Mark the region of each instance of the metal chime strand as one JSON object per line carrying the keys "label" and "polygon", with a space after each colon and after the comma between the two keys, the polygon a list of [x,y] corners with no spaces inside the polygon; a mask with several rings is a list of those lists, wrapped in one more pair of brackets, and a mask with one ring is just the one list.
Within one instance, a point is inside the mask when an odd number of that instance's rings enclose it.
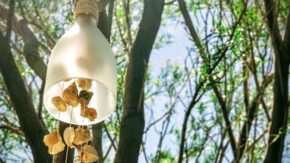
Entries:
{"label": "metal chime strand", "polygon": [[[80,126],[82,130],[83,128],[84,130],[85,122],[85,118],[83,117],[82,121],[82,125]],[[89,126],[88,120],[87,122],[87,126]],[[83,143],[81,146],[81,150],[83,147]],[[87,145],[89,143],[87,142],[84,144]],[[89,104],[89,106],[91,102],[90,100]],[[87,161],[84,162],[87,163]],[[91,92],[91,89],[90,90]]]}
{"label": "metal chime strand", "polygon": [[[74,107],[70,106],[71,111],[70,114],[69,127],[73,126],[71,124],[73,112],[73,108]],[[66,150],[65,159],[65,163],[67,163],[68,157],[69,146],[68,148],[67,146]],[[75,83],[75,80],[74,81]]]}
{"label": "metal chime strand", "polygon": [[[55,163],[56,155],[55,153],[53,156],[53,163]],[[60,110],[58,114],[58,119],[60,119]],[[55,128],[56,130],[57,128],[57,123],[56,121]]]}
{"label": "metal chime strand", "polygon": [[[55,163],[56,155],[57,154],[53,155],[53,163]],[[64,89],[64,82],[62,82],[63,87],[62,85],[62,92]],[[58,119],[60,119],[60,110],[58,113]],[[56,122],[55,128],[57,129],[57,124]],[[58,122],[59,122],[59,121],[58,120]]]}
{"label": "metal chime strand", "polygon": [[[83,118],[82,121],[81,129],[84,129],[84,117],[81,118]],[[81,144],[81,151],[82,153],[83,145],[83,144]]]}
{"label": "metal chime strand", "polygon": [[81,14],[89,14],[95,17],[96,20],[98,20],[99,14],[99,10],[101,3],[99,0],[76,0],[74,4],[75,7],[74,12],[74,19],[75,19]]}
{"label": "metal chime strand", "polygon": [[[89,128],[89,121],[87,119],[87,125]],[[89,101],[89,106],[91,103],[91,101]],[[86,145],[88,145],[88,142],[86,142]],[[89,89],[92,91],[92,88]],[[87,163],[87,161],[85,162]]]}
{"label": "metal chime strand", "polygon": [[[67,163],[68,156],[69,146],[67,146],[66,151],[65,163]],[[73,109],[74,108],[70,107],[71,110],[70,119],[69,127],[71,127],[71,122],[73,113]]]}

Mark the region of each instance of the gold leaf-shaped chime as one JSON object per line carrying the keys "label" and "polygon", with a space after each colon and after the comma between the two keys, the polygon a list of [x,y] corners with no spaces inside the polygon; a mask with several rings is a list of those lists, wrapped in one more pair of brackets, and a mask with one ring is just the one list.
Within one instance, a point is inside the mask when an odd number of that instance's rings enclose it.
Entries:
{"label": "gold leaf-shaped chime", "polygon": [[80,128],[75,129],[75,136],[73,142],[73,144],[80,145],[81,145],[85,143],[86,143],[91,140],[90,132],[89,128],[82,128],[78,127]]}
{"label": "gold leaf-shaped chime", "polygon": [[56,97],[53,97],[51,101],[54,106],[61,112],[65,112],[67,110],[67,106],[64,100],[59,96],[54,96]]}
{"label": "gold leaf-shaped chime", "polygon": [[53,155],[63,151],[65,147],[65,145],[62,141],[60,134],[57,132],[55,131],[49,134],[45,135],[43,140],[44,144],[48,147],[48,153]]}
{"label": "gold leaf-shaped chime", "polygon": [[81,150],[78,155],[78,161],[85,162],[93,162],[98,160],[99,158],[97,151],[90,145],[85,145]]}
{"label": "gold leaf-shaped chime", "polygon": [[79,87],[85,90],[89,90],[91,88],[92,82],[90,79],[87,79],[81,78],[77,80],[78,87]]}
{"label": "gold leaf-shaped chime", "polygon": [[78,92],[75,82],[73,82],[69,87],[64,90],[62,95],[63,95],[64,100],[67,104],[73,106],[71,107],[76,107],[78,105],[79,101],[78,96]]}
{"label": "gold leaf-shaped chime", "polygon": [[65,142],[67,146],[72,148],[74,147],[73,142],[75,138],[75,134],[74,129],[73,127],[67,127],[64,131],[63,137]]}

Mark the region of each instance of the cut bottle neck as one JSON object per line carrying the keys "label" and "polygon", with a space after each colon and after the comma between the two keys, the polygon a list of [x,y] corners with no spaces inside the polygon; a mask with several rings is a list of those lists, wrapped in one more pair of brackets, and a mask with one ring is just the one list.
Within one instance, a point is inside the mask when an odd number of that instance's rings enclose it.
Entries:
{"label": "cut bottle neck", "polygon": [[84,24],[97,25],[97,21],[95,17],[89,14],[81,14],[77,16],[75,22],[79,24]]}

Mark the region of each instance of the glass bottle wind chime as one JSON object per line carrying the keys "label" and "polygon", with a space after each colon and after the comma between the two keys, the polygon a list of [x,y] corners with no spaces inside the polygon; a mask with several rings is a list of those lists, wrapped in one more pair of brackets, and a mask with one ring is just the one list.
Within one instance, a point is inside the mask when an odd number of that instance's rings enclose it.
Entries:
{"label": "glass bottle wind chime", "polygon": [[[100,6],[100,2],[96,0],[75,0],[74,4],[75,8],[74,15],[75,19],[75,23],[59,40],[53,50],[49,60],[45,87],[44,94],[44,103],[48,112],[56,119],[71,124],[64,131],[62,136],[58,131],[54,131],[44,136],[43,140],[48,149],[49,154],[55,155],[65,150],[65,144],[70,148],[76,148],[78,152],[77,160],[81,162],[92,162],[98,159],[97,151],[89,144],[92,139],[91,129],[90,125],[95,124],[105,119],[114,111],[116,104],[116,65],[112,50],[109,44],[97,27],[98,13],[98,9]],[[71,127],[72,124],[77,125],[77,128]],[[66,151],[66,159],[67,161],[68,148]]]}

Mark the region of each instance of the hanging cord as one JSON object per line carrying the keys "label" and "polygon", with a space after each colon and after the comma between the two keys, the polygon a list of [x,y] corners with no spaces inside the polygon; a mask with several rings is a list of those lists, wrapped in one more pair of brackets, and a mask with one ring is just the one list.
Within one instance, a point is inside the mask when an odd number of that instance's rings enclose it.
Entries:
{"label": "hanging cord", "polygon": [[[81,130],[82,132],[85,126],[84,122],[85,118],[83,115],[82,119],[83,117],[82,121],[82,125],[80,126],[81,128]],[[81,156],[82,154],[83,148],[83,144],[79,145],[81,146],[80,148]],[[81,158],[81,163],[82,161],[82,156]],[[87,107],[86,109],[88,109]]]}
{"label": "hanging cord", "polygon": [[[91,131],[89,124],[89,120],[87,119],[86,118],[87,124],[87,126],[90,131],[90,134],[92,134]],[[92,82],[92,85],[90,89],[88,90],[92,91],[92,88],[94,84],[94,82]],[[93,99],[90,100],[88,105],[91,105],[91,100]],[[87,145],[88,145],[88,141],[84,144]],[[85,163],[88,163],[87,159]],[[93,97],[92,96],[92,98],[93,98]],[[91,141],[92,141],[92,140],[91,139]]]}
{"label": "hanging cord", "polygon": [[[58,118],[55,124],[55,130],[58,130],[57,127],[59,123],[60,115],[60,111],[58,111]],[[55,163],[57,155],[58,154],[54,154],[53,157],[53,162],[51,163]],[[62,92],[64,89],[64,82],[62,82]],[[57,131],[58,133],[60,132],[58,131]],[[57,122],[58,122],[58,123],[57,124]]]}
{"label": "hanging cord", "polygon": [[[70,118],[69,128],[70,127],[72,126],[71,121],[72,121],[73,109],[75,108],[71,107],[70,106],[71,111]],[[69,146],[67,146],[66,150],[65,163],[67,163],[68,157]]]}
{"label": "hanging cord", "polygon": [[[58,121],[58,125],[60,122],[59,121],[61,112],[59,110],[58,115],[58,119],[56,123],[55,127],[57,130],[57,123]],[[53,154],[53,163],[55,163],[57,155],[56,157],[56,153],[54,156]],[[64,81],[62,81],[62,93],[64,90]],[[59,132],[59,131],[58,130],[58,132]]]}
{"label": "hanging cord", "polygon": [[74,19],[76,20],[77,17],[81,14],[89,14],[95,17],[95,18],[98,22],[99,12],[101,7],[101,3],[100,0],[75,0],[74,3]]}
{"label": "hanging cord", "polygon": [[[71,105],[70,108],[71,109],[70,118],[69,127],[73,126],[72,125],[71,120],[72,122],[73,109],[74,109]],[[67,163],[68,159],[68,156],[69,146],[67,146],[66,150],[65,163]],[[75,79],[73,79],[73,82],[75,82]]]}
{"label": "hanging cord", "polygon": [[[53,163],[55,163],[55,162],[57,155],[58,154],[54,154],[53,157]],[[57,130],[57,126],[59,122],[59,120],[57,120],[55,124],[55,130]],[[58,119],[60,119],[60,110],[58,113]],[[57,122],[58,122],[58,123],[57,124]]]}

